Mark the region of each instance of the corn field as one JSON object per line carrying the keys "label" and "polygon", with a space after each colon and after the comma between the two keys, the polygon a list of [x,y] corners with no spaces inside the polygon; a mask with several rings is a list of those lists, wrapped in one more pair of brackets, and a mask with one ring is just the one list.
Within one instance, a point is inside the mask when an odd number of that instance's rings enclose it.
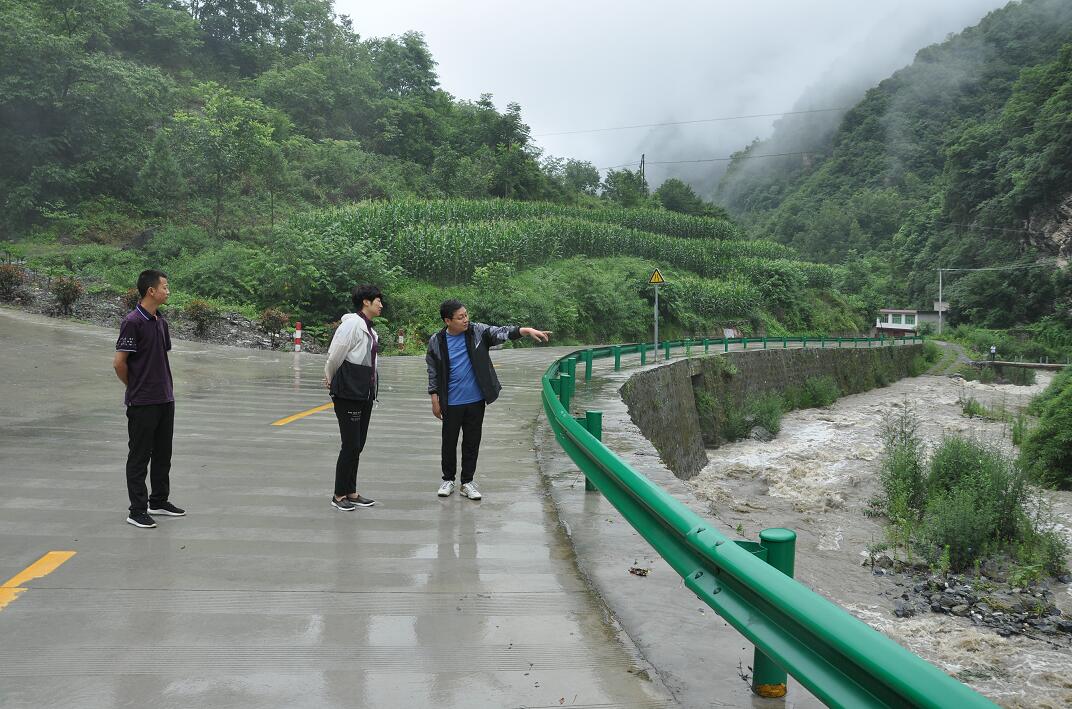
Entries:
{"label": "corn field", "polygon": [[290,224],[305,233],[348,242],[368,241],[384,254],[388,264],[419,280],[441,283],[468,283],[475,269],[496,262],[523,269],[577,256],[597,258],[626,256],[649,259],[677,272],[667,290],[668,305],[712,318],[743,317],[762,303],[788,303],[799,297],[803,288],[830,288],[841,275],[841,268],[797,261],[791,248],[774,242],[740,239],[737,229],[726,221],[689,217],[673,213],[612,209],[584,209],[537,203],[496,200],[479,201],[450,199],[435,201],[407,201],[376,203],[306,213],[295,217]]}
{"label": "corn field", "polygon": [[296,218],[299,227],[330,221],[347,224],[352,233],[373,237],[421,225],[455,225],[473,222],[530,220],[548,218],[567,218],[612,225],[635,230],[684,238],[728,240],[742,240],[744,236],[737,227],[727,220],[690,216],[668,211],[632,210],[608,207],[592,209],[537,202],[526,202],[503,200],[479,200],[448,199],[444,200],[403,200],[392,202],[374,202],[309,213]]}

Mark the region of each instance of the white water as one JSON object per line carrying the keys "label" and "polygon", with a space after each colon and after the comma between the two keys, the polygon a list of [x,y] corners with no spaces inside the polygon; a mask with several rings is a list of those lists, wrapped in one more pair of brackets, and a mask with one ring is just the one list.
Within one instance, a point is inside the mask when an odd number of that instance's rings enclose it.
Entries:
{"label": "white water", "polygon": [[[937,614],[898,620],[894,615],[888,593],[902,577],[877,577],[860,564],[868,545],[885,539],[883,522],[863,516],[869,499],[877,493],[883,417],[909,405],[921,420],[920,433],[930,447],[949,434],[970,436],[1012,452],[1010,425],[963,416],[960,400],[971,396],[989,407],[1021,408],[1050,381],[1050,375],[1040,375],[1035,386],[989,385],[932,376],[905,379],[889,387],[841,399],[831,407],[793,412],[783,417],[782,430],[773,442],[742,441],[709,451],[710,464],[690,482],[697,496],[710,502],[713,514],[746,538],[755,539],[762,528],[785,526],[798,531],[797,578],[882,632],[1006,707],[1072,707],[1072,654],[1066,641],[1057,645],[1021,637],[1002,638],[993,631],[973,625],[969,619]],[[1056,524],[1067,533],[1072,529],[1072,493],[1044,492],[1043,497],[1052,504]],[[1072,615],[1072,591],[1066,586],[1056,601],[1066,616]]]}

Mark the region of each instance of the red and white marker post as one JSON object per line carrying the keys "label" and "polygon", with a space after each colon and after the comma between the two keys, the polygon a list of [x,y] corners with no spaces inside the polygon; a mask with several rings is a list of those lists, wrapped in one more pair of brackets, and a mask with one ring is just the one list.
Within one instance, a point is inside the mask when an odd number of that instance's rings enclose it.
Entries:
{"label": "red and white marker post", "polygon": [[295,322],[294,339],[294,352],[301,352],[302,326],[300,321]]}

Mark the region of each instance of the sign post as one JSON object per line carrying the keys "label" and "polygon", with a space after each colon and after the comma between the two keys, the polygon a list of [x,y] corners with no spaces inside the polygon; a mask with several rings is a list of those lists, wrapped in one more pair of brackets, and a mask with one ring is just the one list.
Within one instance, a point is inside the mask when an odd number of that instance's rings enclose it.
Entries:
{"label": "sign post", "polygon": [[659,343],[659,332],[658,334],[659,322],[658,289],[659,285],[666,282],[659,269],[655,269],[649,279],[648,283],[654,287],[654,357],[657,362],[658,357]]}

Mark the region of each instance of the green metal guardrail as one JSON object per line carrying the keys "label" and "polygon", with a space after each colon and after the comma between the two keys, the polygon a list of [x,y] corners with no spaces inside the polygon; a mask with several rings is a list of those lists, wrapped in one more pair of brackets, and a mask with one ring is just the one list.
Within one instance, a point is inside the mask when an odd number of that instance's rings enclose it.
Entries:
{"label": "green metal guardrail", "polygon": [[[623,354],[639,353],[642,364],[651,343],[580,350],[554,362],[542,377],[542,399],[547,418],[560,445],[586,476],[586,490],[593,484],[684,580],[685,585],[757,647],[757,660],[766,659],[793,676],[823,702],[832,707],[995,707],[990,701],[847,613],[746,549],[751,543],[733,542],[654,483],[632,469],[599,441],[598,411],[575,420],[569,411],[578,362],[584,362],[586,377],[591,375],[592,360],[612,356],[618,369]],[[757,338],[674,341],[670,347],[704,346],[755,343]],[[807,347],[806,338],[766,338],[762,344],[798,342]],[[821,347],[840,345],[849,340],[821,338]],[[894,344],[891,339],[868,339],[867,347]],[[852,338],[852,346],[860,346],[865,338]],[[921,340],[914,337],[899,339],[904,343]],[[761,672],[758,660],[754,672]]]}

